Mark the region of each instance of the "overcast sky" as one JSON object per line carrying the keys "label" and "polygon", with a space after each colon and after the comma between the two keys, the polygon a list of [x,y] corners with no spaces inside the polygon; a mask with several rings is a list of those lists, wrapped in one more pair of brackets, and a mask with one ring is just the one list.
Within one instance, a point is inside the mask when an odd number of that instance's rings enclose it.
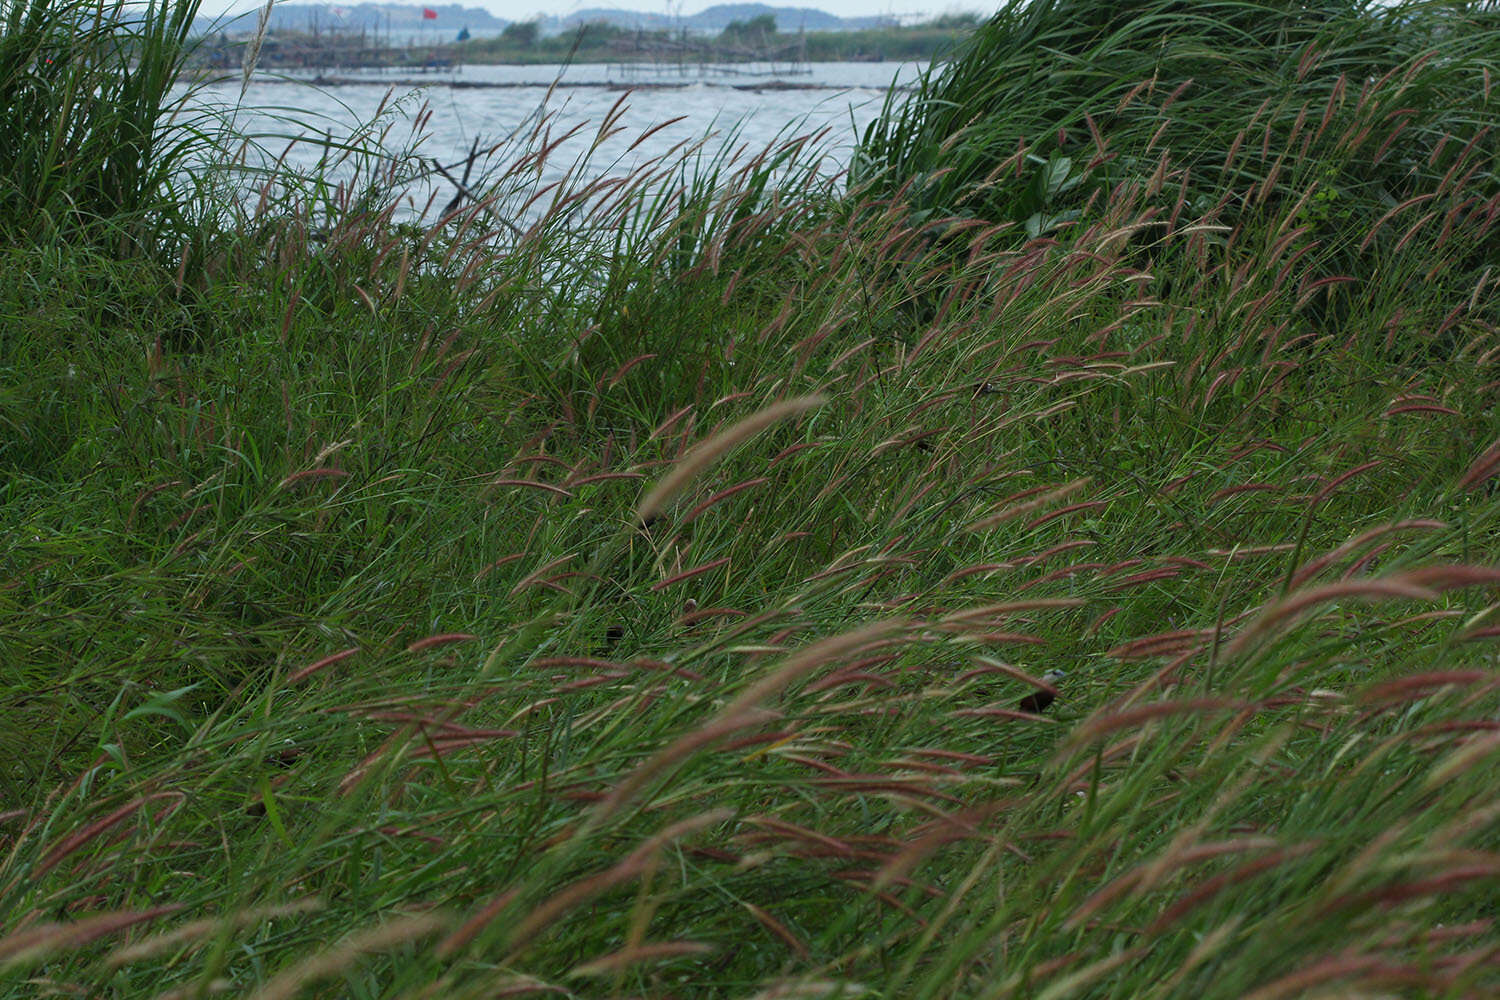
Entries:
{"label": "overcast sky", "polygon": [[[670,8],[666,0],[584,0],[577,2],[566,0],[443,0],[444,3],[458,2],[462,5],[482,8],[506,20],[527,20],[540,14],[563,16],[581,9],[606,8],[663,13],[693,14],[716,4],[716,0],[682,3]],[[896,15],[905,19],[939,14],[949,10],[978,10],[984,5],[946,0],[757,0],[772,6],[803,7],[820,9],[842,17]],[[215,15],[227,9],[236,13],[259,8],[265,0],[203,0],[202,12]],[[337,4],[340,0],[277,0],[281,3],[325,2]],[[393,0],[414,5],[421,0]]]}

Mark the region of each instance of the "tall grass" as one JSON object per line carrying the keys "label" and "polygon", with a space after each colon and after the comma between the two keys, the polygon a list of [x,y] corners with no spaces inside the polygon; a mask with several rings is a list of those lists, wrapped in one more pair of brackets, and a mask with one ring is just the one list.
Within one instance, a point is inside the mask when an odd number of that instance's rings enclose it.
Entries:
{"label": "tall grass", "polygon": [[[155,296],[124,312],[97,297],[175,279],[170,265],[55,244],[10,246],[0,257],[4,528],[0,535],[0,987],[7,996],[57,992],[126,996],[1112,997],[1487,996],[1496,990],[1496,620],[1497,342],[1487,272],[1455,252],[1493,239],[1492,177],[1482,134],[1431,198],[1388,215],[1306,220],[1326,171],[1425,126],[1427,113],[1350,120],[1303,158],[1305,125],[1282,136],[1246,110],[1238,190],[1283,193],[1151,214],[1193,160],[1223,161],[1184,138],[1050,233],[945,205],[891,163],[847,196],[813,168],[817,147],[791,141],[744,159],[689,149],[625,173],[580,160],[560,187],[534,183],[556,138],[539,117],[530,149],[445,220],[399,225],[387,176],[362,187],[282,188],[204,263],[192,345],[157,338],[175,307]],[[1431,140],[1442,162],[1489,99],[1476,89]],[[1358,284],[1299,269],[1331,240],[1360,267]],[[1051,669],[1067,672],[1044,715],[1020,706]],[[526,201],[550,207],[522,229]]]}
{"label": "tall grass", "polygon": [[[1500,25],[1494,5],[1478,3],[1286,3],[1229,1],[1188,4],[1165,0],[1120,5],[1081,0],[1006,4],[976,35],[960,57],[929,72],[916,95],[903,106],[895,96],[865,136],[855,178],[874,192],[904,187],[906,200],[925,214],[1013,223],[1017,235],[1066,237],[1069,230],[1107,221],[1124,194],[1137,225],[1127,238],[1146,248],[1186,220],[1207,218],[1233,229],[1267,230],[1268,220],[1286,217],[1283,234],[1304,258],[1295,270],[1314,279],[1376,279],[1426,231],[1428,223],[1487,204],[1500,192],[1499,145],[1492,126]],[[1469,288],[1500,249],[1492,229],[1445,246],[1431,277]]]}
{"label": "tall grass", "polygon": [[0,213],[8,239],[106,240],[125,246],[172,242],[189,227],[186,158],[208,142],[200,120],[185,114],[171,93],[190,49],[189,33],[199,5],[193,0],[152,0],[146,4],[112,0],[7,0],[0,8],[0,147]]}

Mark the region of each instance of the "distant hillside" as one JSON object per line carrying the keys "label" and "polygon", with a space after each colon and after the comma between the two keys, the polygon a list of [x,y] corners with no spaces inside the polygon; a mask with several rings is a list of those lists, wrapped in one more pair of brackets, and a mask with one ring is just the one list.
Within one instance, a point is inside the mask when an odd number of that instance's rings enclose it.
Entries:
{"label": "distant hillside", "polygon": [[[478,7],[466,7],[455,4],[426,4],[439,15],[434,19],[423,19],[424,5],[405,5],[362,3],[349,5],[325,4],[278,4],[271,9],[270,30],[278,32],[356,32],[362,30],[388,32],[401,37],[424,31],[450,33],[465,27],[476,33],[491,34],[499,32],[510,22]],[[252,32],[258,23],[259,11],[252,11],[232,18],[200,16],[194,24],[197,32],[222,31],[232,35]]]}

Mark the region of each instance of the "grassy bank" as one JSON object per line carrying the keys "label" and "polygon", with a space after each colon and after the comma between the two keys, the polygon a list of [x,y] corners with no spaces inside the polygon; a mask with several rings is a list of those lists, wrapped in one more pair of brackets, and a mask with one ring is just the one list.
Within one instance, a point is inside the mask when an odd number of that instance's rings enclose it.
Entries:
{"label": "grassy bank", "polygon": [[[1341,6],[1289,20],[1282,4],[1010,5],[865,136],[850,178],[820,176],[815,144],[793,140],[746,159],[704,148],[616,174],[581,163],[562,187],[540,186],[550,122],[444,222],[398,226],[391,167],[350,188],[323,179],[171,168],[215,139],[159,111],[147,133],[191,139],[152,147],[125,200],[84,199],[99,171],[59,170],[54,187],[3,188],[0,314],[0,996],[29,996],[1123,997],[1489,996],[1497,989],[1497,546],[1497,253],[1496,11],[1480,5]],[[66,10],[43,4],[0,36],[1,84],[39,101],[62,92],[35,57]],[[86,150],[145,98],[50,104],[47,130]],[[1053,669],[1058,699],[1039,713],[1020,704]],[[254,198],[219,197],[220,176],[254,184]]]}

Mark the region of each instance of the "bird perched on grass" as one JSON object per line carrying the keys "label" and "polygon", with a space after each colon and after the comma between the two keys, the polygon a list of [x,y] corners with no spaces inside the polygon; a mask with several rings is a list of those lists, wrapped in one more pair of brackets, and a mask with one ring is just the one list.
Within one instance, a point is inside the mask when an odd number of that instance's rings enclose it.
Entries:
{"label": "bird perched on grass", "polygon": [[1034,714],[1039,714],[1049,707],[1055,700],[1058,693],[1056,689],[1057,683],[1067,675],[1063,670],[1049,670],[1042,676],[1041,680],[1047,687],[1041,688],[1023,697],[1018,704],[1018,708],[1022,711]]}

